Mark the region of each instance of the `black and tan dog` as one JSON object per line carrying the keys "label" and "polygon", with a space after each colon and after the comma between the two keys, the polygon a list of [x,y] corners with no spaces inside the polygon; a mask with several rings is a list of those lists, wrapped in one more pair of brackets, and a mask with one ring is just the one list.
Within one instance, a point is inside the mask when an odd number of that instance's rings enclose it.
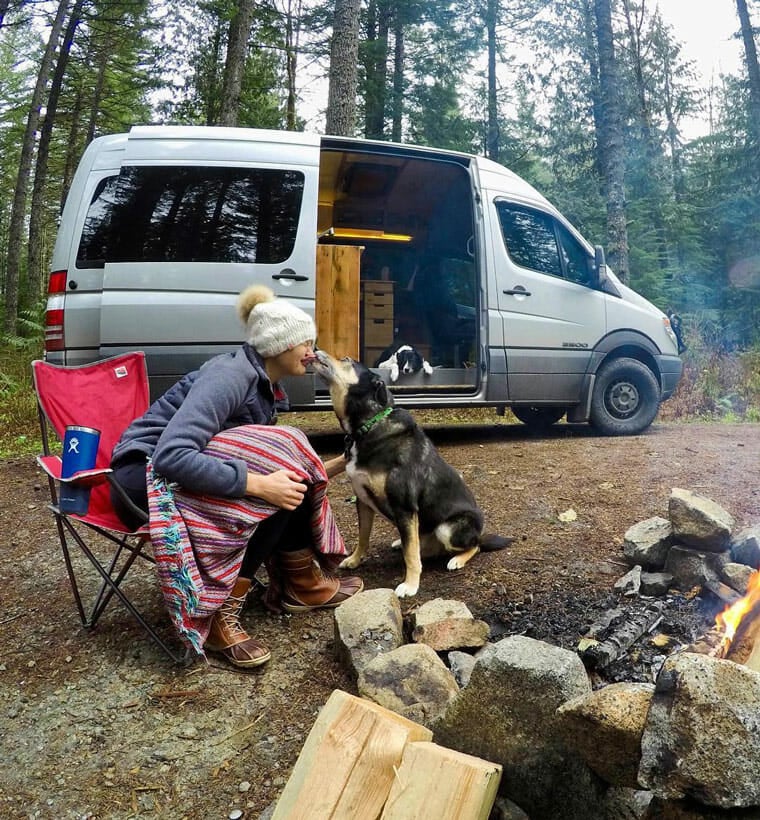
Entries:
{"label": "black and tan dog", "polygon": [[319,350],[312,367],[329,386],[334,409],[346,437],[347,472],[356,496],[359,527],[359,546],[340,566],[355,569],[366,557],[375,513],[381,514],[398,528],[406,567],[405,580],[394,590],[399,597],[414,596],[419,588],[422,555],[455,553],[446,566],[451,570],[460,569],[481,550],[494,550],[506,547],[512,539],[483,534],[483,514],[459,473],[442,458],[430,440],[407,411],[396,407],[384,381],[365,366],[349,358],[338,360]]}

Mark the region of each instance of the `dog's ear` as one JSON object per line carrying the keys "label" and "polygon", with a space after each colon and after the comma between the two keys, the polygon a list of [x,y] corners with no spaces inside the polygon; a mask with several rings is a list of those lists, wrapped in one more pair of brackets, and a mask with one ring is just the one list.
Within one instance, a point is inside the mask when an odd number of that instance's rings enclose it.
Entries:
{"label": "dog's ear", "polygon": [[388,406],[391,402],[387,387],[383,379],[377,377],[373,377],[372,382],[374,399],[383,407]]}

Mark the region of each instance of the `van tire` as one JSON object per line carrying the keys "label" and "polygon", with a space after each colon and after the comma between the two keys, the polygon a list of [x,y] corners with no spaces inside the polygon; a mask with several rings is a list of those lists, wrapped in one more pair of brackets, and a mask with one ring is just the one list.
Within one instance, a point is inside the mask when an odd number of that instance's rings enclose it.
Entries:
{"label": "van tire", "polygon": [[512,414],[532,431],[540,432],[546,430],[561,419],[565,414],[568,408],[562,407],[547,407],[531,405],[517,405],[510,407]]}
{"label": "van tire", "polygon": [[604,363],[597,372],[591,404],[590,422],[600,432],[606,435],[634,435],[640,433],[650,425],[656,416],[659,408],[660,389],[658,381],[651,369],[638,360],[630,358],[618,358]]}

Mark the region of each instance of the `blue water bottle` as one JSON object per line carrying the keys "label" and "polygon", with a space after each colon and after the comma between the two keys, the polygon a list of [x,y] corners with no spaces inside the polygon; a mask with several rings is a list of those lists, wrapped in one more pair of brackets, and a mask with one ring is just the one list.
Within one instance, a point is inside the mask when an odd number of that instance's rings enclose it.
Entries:
{"label": "blue water bottle", "polygon": [[[81,426],[67,426],[65,432],[63,446],[61,478],[67,478],[79,471],[95,468],[100,435],[100,431],[93,428]],[[88,509],[90,496],[90,488],[73,482],[60,482],[59,504],[61,511],[70,514],[85,515]]]}

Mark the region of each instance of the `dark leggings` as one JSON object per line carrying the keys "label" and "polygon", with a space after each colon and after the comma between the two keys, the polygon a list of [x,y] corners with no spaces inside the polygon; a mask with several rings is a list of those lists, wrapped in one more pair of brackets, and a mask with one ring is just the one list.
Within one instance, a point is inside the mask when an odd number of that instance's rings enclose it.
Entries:
{"label": "dark leggings", "polygon": [[[262,563],[275,551],[294,551],[314,547],[310,523],[311,507],[305,496],[303,501],[294,511],[280,510],[258,524],[247,546],[240,572],[242,578],[251,578]],[[132,502],[147,515],[148,509],[145,464],[144,457],[118,464],[113,469],[113,476]],[[145,522],[130,510],[116,491],[112,490],[111,499],[115,511],[124,524],[131,529],[136,529]]]}

